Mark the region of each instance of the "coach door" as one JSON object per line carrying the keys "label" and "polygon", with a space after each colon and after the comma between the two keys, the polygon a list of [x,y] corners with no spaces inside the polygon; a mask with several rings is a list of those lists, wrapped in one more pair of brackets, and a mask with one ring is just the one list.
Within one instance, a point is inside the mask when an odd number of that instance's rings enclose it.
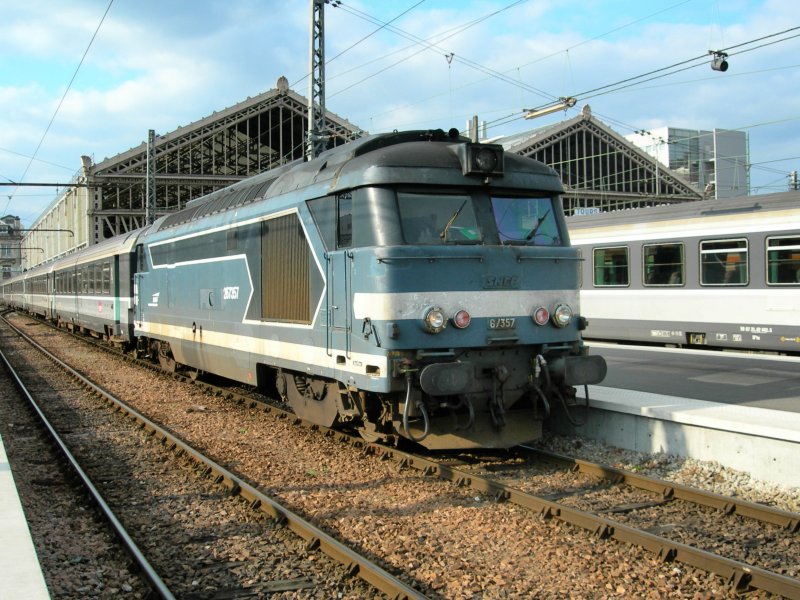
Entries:
{"label": "coach door", "polygon": [[143,244],[136,245],[136,252],[135,265],[131,265],[131,269],[134,271],[132,279],[133,290],[131,295],[133,304],[132,309],[135,327],[140,327],[144,319],[144,305],[139,296],[142,289],[143,278],[147,270],[147,263]]}
{"label": "coach door", "polygon": [[140,327],[144,319],[143,308],[143,304],[140,299],[139,294],[141,289],[143,274],[141,273],[135,273],[133,277],[133,289],[132,300],[134,305],[133,308],[135,326]]}

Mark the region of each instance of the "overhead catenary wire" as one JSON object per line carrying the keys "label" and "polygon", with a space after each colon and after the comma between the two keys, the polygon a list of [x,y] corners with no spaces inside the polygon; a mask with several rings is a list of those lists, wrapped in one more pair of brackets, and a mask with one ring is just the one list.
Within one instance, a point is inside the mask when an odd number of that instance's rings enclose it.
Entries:
{"label": "overhead catenary wire", "polygon": [[[493,70],[463,58],[456,56],[457,61],[467,64],[488,75],[525,90],[531,91],[551,102],[555,101],[560,97],[547,92],[530,86],[518,79],[513,79],[505,73]],[[437,47],[431,41],[434,37],[424,40],[395,28],[388,29],[411,40],[417,44],[428,42],[429,46],[424,46],[423,49],[392,64],[352,84],[343,90],[336,92],[333,96],[340,94],[394,67],[419,54],[426,49],[431,49],[437,52],[444,52],[443,56],[448,56],[453,53],[448,53]],[[641,22],[690,2],[692,0],[685,0],[637,19],[571,46],[567,50],[575,48]],[[500,9],[468,23],[462,26],[458,26],[448,31],[449,35],[440,39],[439,43],[468,28],[493,16],[511,8],[528,0],[519,0]],[[344,8],[344,9],[373,23],[383,23],[379,19],[357,10]],[[520,66],[528,66],[535,63],[565,51],[565,49]],[[351,70],[355,70],[380,59],[380,57]],[[517,67],[507,72],[513,72],[521,67]],[[390,56],[400,51],[396,51],[385,56]],[[399,50],[404,51],[410,47]],[[703,58],[707,57],[704,53]]]}
{"label": "overhead catenary wire", "polygon": [[[612,93],[701,66],[707,64],[698,60],[708,60],[708,52],[701,55],[688,59],[635,76],[629,77],[616,82],[571,95],[583,101],[596,97]],[[800,33],[789,36],[764,44],[735,52],[729,52],[735,49],[778,36],[800,30],[800,26],[788,29],[724,48],[718,51],[728,53],[728,56],[733,56],[799,37]],[[516,120],[521,120],[526,111],[520,111],[487,123],[487,126],[496,127],[507,124]],[[634,131],[638,128],[625,125]],[[679,69],[677,68],[685,65],[689,65]]]}
{"label": "overhead catenary wire", "polygon": [[[89,51],[103,24],[110,10],[114,0],[110,0],[81,58],[55,110],[23,173],[18,179],[21,183],[25,178],[30,168],[43,144],[45,139],[51,128],[87,56]],[[3,214],[7,213],[9,207],[18,188],[15,188],[10,194],[5,208]]]}
{"label": "overhead catenary wire", "polygon": [[[362,43],[386,27],[393,22],[407,14],[411,11],[416,8],[427,0],[419,0],[418,2],[393,18],[386,22],[381,24],[378,28],[372,31],[355,42],[325,62],[326,66],[346,53]],[[308,73],[293,83],[290,87],[294,87],[308,78],[311,75]],[[341,2],[332,6],[337,7],[341,6]]]}
{"label": "overhead catenary wire", "polygon": [[[640,75],[578,94],[576,96],[584,100],[625,89],[634,85],[638,85],[644,83],[705,65],[705,62],[693,64],[686,67],[644,79],[643,78],[649,75],[661,72],[674,67],[697,61],[701,59],[707,59],[708,54],[704,54],[697,57]],[[728,56],[733,56],[792,39],[800,36],[799,33],[770,43],[732,53],[728,52],[727,48],[718,52],[727,52]],[[600,93],[594,93],[602,90],[607,90]],[[620,85],[624,83],[628,85]]]}
{"label": "overhead catenary wire", "polygon": [[[492,77],[496,78],[525,90],[530,91],[550,101],[556,100],[558,96],[526,84],[519,79],[515,79],[505,73],[497,71],[456,55],[456,61],[466,64]],[[432,41],[436,36],[424,40],[395,28],[388,29],[419,44],[428,43],[423,49],[388,66],[352,84],[334,95],[342,93],[398,65],[428,49],[447,56],[451,53],[437,47]],[[690,2],[692,0],[684,0],[668,7],[629,22],[574,45],[567,49],[575,48],[641,22]],[[457,26],[445,32],[446,36],[439,39],[438,44],[487,19],[527,1],[528,0],[518,0],[506,6],[465,24]],[[381,24],[380,20],[360,11],[339,4],[344,10],[371,22]],[[372,60],[351,70],[357,69],[392,55],[410,49],[406,47],[400,50],[380,58]],[[563,50],[522,65],[523,67],[563,52]],[[518,67],[507,72],[514,72]]]}
{"label": "overhead catenary wire", "polygon": [[[369,22],[383,26],[388,30],[420,46],[419,50],[350,85],[329,96],[333,97],[351,89],[356,86],[395,67],[425,51],[433,51],[442,56],[454,55],[452,60],[513,85],[521,87],[546,99],[556,99],[554,95],[530,85],[520,82],[505,74],[463,57],[439,46],[443,42],[497,15],[529,0],[515,0],[515,1],[499,9],[451,29],[444,35],[434,36],[424,39],[388,24],[366,13],[343,4],[339,5],[342,10]],[[410,46],[401,50],[407,50],[414,46]]]}

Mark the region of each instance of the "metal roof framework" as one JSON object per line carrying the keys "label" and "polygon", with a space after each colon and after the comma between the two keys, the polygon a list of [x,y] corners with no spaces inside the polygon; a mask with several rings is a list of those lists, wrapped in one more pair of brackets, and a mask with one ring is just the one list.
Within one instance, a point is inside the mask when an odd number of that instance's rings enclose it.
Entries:
{"label": "metal roof framework", "polygon": [[690,183],[633,145],[611,129],[593,117],[587,105],[578,117],[523,134],[500,140],[506,150],[536,159],[547,164],[556,170],[565,187],[564,208],[567,215],[575,214],[577,208],[596,209],[603,211],[701,200],[703,196]]}
{"label": "metal roof framework", "polygon": [[[307,99],[290,90],[283,76],[273,89],[155,139],[156,217],[181,210],[193,199],[305,156],[308,126]],[[701,200],[702,196],[691,184],[591,116],[588,105],[579,117],[498,140],[509,151],[532,157],[552,166],[565,184],[564,209],[568,216],[583,208],[593,212]],[[83,167],[74,180],[82,185],[66,190],[37,221],[32,232],[25,236],[26,245],[45,248],[44,256],[33,258],[33,265],[142,227],[145,223],[147,144],[143,144],[94,165],[88,157],[82,157]],[[362,136],[366,132],[334,114],[326,112],[326,134],[332,147]],[[72,237],[50,232],[58,230],[75,231]]]}
{"label": "metal roof framework", "polygon": [[[230,185],[238,181],[303,157],[305,153],[308,111],[307,100],[289,89],[287,80],[282,77],[275,88],[196,122],[156,138],[155,159],[156,217],[179,210],[191,199]],[[147,145],[143,144],[93,166],[88,171],[88,188],[94,191],[92,216],[94,223],[91,244],[144,226],[145,211]],[[363,131],[333,113],[326,113],[326,128],[329,147],[336,146],[361,136]]]}

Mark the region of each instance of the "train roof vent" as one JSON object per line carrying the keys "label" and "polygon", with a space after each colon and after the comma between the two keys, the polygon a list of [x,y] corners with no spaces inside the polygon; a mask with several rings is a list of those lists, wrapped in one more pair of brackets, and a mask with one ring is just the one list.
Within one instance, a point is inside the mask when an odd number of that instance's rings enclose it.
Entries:
{"label": "train roof vent", "polygon": [[353,157],[359,156],[386,147],[402,143],[424,141],[459,142],[464,142],[469,140],[461,136],[456,129],[451,129],[448,133],[441,129],[435,130],[418,130],[388,133],[365,137],[351,143],[357,146],[353,149]]}
{"label": "train roof vent", "polygon": [[223,212],[249,204],[253,203],[264,198],[268,189],[275,179],[270,179],[247,187],[239,186],[226,188],[208,195],[204,202],[192,203],[182,210],[167,216],[160,224],[158,231],[202,218],[206,216]]}

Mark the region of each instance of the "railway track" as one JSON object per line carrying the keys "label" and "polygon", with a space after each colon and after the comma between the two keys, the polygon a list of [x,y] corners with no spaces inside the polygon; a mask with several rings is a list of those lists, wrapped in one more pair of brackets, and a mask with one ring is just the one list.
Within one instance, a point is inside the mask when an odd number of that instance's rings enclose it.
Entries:
{"label": "railway track", "polygon": [[[797,544],[797,535],[800,530],[800,515],[793,513],[649,477],[603,465],[529,448],[515,448],[516,457],[495,462],[478,459],[461,461],[462,468],[416,456],[402,458],[411,466],[493,496],[499,501],[509,502],[526,508],[545,519],[556,519],[585,529],[601,539],[611,539],[645,548],[661,560],[679,562],[719,575],[738,593],[757,589],[788,598],[800,598],[800,567],[796,550],[791,559],[788,549]],[[563,471],[564,487],[554,491],[549,483],[542,489],[534,479],[546,469],[546,463],[558,464]],[[788,574],[774,571],[769,568],[785,570]]]}
{"label": "railway track", "polygon": [[[373,562],[326,533],[107,392],[16,329],[17,334],[62,371],[61,375],[36,358],[25,358],[27,375],[17,375],[11,361],[3,359],[45,426],[108,519],[159,597],[232,598],[306,589],[336,597],[359,597],[383,594],[392,598],[426,598]],[[309,574],[265,581],[265,571],[261,571],[257,582],[239,580],[256,578],[257,574],[245,570],[242,579],[234,572],[243,560],[223,560],[231,538],[244,538],[247,558],[264,551],[263,561],[294,563],[293,572],[304,571]],[[198,533],[185,522],[176,528],[159,521],[182,513],[191,519],[208,520],[207,531]],[[52,383],[65,375],[87,390],[76,404],[58,393],[57,388],[72,390],[70,383]],[[292,532],[296,542],[263,541],[275,527]],[[321,562],[307,557],[321,552],[340,565],[334,569],[318,567]],[[28,388],[35,387],[49,371],[48,385],[38,386],[45,402],[37,402]],[[199,481],[187,480],[186,465],[204,477]],[[273,546],[289,546],[295,557],[281,550],[276,558]],[[96,404],[99,398],[110,410],[99,413]],[[363,581],[360,585],[341,584],[354,577]],[[152,565],[146,556],[147,551],[156,555]],[[164,466],[166,455],[177,466]],[[202,592],[194,588],[204,579]],[[34,385],[25,385],[24,379],[34,380]],[[254,513],[259,526],[253,527]],[[120,420],[127,421],[128,427],[121,426]],[[232,514],[234,518],[218,518]]]}
{"label": "railway track", "polygon": [[[643,548],[665,564],[682,564],[716,574],[730,588],[731,598],[744,591],[757,590],[789,598],[800,598],[800,584],[797,579],[797,558],[792,558],[798,530],[798,515],[732,498],[717,495],[609,467],[521,448],[514,453],[493,459],[481,454],[449,455],[446,461],[369,444],[341,433],[322,429],[321,434],[340,443],[352,445],[358,452],[394,462],[401,471],[415,469],[428,479],[441,478],[504,504],[523,507],[537,520],[575,525],[588,531],[591,540],[617,540]],[[306,429],[307,423],[251,396],[200,382],[196,382],[208,395],[221,396]]]}
{"label": "railway track", "polygon": [[[101,599],[123,591],[131,598],[143,598],[152,593],[152,585],[140,574],[153,572],[146,563],[142,564],[140,554],[128,552],[120,541],[129,537],[116,521],[110,521],[100,506],[107,510],[107,505],[51,426],[42,421],[38,407],[27,388],[20,383],[18,374],[9,365],[4,353],[0,350],[0,428],[34,544],[49,593],[52,598],[76,597],[93,592]],[[80,541],[69,540],[63,533],[69,531],[80,531]],[[3,587],[3,597],[14,590]]]}

